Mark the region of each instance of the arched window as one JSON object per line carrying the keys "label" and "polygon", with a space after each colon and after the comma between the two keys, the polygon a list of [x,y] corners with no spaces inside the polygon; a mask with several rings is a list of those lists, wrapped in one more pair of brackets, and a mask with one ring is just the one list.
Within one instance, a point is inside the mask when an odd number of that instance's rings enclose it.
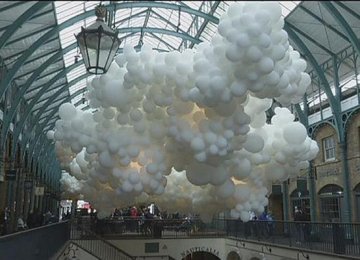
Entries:
{"label": "arched window", "polygon": [[341,208],[343,197],[343,189],[339,186],[334,184],[330,184],[325,186],[319,191],[320,205],[320,219],[321,221],[330,222],[337,222],[341,221]]}
{"label": "arched window", "polygon": [[241,260],[241,258],[237,252],[233,251],[231,251],[227,256],[226,260]]}
{"label": "arched window", "polygon": [[200,251],[199,252],[195,252],[190,254],[183,258],[183,260],[215,260],[220,260],[220,258],[208,252]]}

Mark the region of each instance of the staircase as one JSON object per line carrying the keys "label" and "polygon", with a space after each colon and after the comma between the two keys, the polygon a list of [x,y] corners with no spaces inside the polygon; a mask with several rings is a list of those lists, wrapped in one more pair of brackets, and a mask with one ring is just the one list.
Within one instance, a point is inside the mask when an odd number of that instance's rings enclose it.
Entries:
{"label": "staircase", "polygon": [[[168,260],[176,260],[169,256],[132,256],[123,251],[115,246],[92,231],[90,230],[90,226],[88,222],[83,220],[81,224],[74,223],[73,221],[70,225],[70,239],[69,243],[74,245],[79,248],[83,250],[94,257],[103,260],[144,260],[148,259],[151,260],[155,259]],[[61,260],[65,258],[58,258],[56,260]]]}
{"label": "staircase", "polygon": [[70,233],[70,241],[74,244],[83,249],[95,257],[99,259],[106,260],[135,260],[136,258],[131,256],[107,241],[90,230],[85,228],[81,225],[77,225],[74,223],[72,223]]}

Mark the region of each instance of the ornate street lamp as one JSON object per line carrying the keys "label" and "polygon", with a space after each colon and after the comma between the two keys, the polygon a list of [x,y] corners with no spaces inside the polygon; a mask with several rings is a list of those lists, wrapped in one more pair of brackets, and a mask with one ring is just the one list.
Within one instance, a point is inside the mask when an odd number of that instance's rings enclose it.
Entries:
{"label": "ornate street lamp", "polygon": [[102,74],[106,73],[108,69],[112,62],[121,42],[118,38],[118,32],[114,31],[104,22],[104,18],[106,15],[106,8],[102,5],[100,5],[95,8],[95,13],[97,17],[95,23],[86,28],[81,27],[81,32],[75,36],[77,40],[84,62],[86,68],[89,73],[94,74]]}

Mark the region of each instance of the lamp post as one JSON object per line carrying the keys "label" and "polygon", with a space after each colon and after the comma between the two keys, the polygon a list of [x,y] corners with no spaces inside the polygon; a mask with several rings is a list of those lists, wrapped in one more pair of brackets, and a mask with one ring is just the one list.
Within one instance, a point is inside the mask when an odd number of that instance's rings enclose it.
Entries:
{"label": "lamp post", "polygon": [[81,27],[81,32],[75,36],[77,40],[79,47],[81,53],[84,61],[85,66],[88,72],[92,74],[102,74],[106,73],[111,64],[116,53],[119,47],[121,42],[118,38],[118,32],[114,31],[104,22],[104,18],[106,15],[106,8],[102,5],[100,5],[95,8],[95,13],[97,17],[95,23],[86,28]]}

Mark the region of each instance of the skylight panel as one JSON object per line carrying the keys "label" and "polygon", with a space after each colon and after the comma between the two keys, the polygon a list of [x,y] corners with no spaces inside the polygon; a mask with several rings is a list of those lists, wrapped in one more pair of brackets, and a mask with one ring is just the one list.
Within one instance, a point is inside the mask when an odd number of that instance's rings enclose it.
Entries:
{"label": "skylight panel", "polygon": [[170,44],[166,44],[163,42],[159,42],[158,45],[158,47],[156,48],[168,51],[172,51],[177,49],[177,47],[172,47],[168,45]]}
{"label": "skylight panel", "polygon": [[52,109],[58,106],[63,102],[65,97],[67,96],[63,94],[58,98],[56,100],[58,101],[56,101],[49,106],[46,110],[47,111],[53,112],[52,111]]}
{"label": "skylight panel", "polygon": [[55,123],[55,121],[59,118],[55,117],[59,114],[57,113],[56,112],[52,119],[48,121],[47,126],[43,129],[47,130],[43,133],[45,133],[49,130],[51,129],[49,128],[53,128],[53,123]]}
{"label": "skylight panel", "polygon": [[77,108],[83,110],[83,111],[88,110],[91,112],[97,110],[93,108],[90,108],[88,104],[87,103],[86,101],[85,104],[81,104],[77,106]]}
{"label": "skylight panel", "polygon": [[[173,10],[161,8],[157,8],[159,9],[155,9],[158,14],[159,14],[166,19],[169,20],[171,19],[171,17]],[[175,20],[174,18],[171,20],[172,22],[177,24],[178,20],[177,21],[177,16]]]}
{"label": "skylight panel", "polygon": [[77,91],[80,89],[82,89],[86,87],[87,83],[87,79],[84,79],[80,81],[74,85],[69,88],[70,95],[72,95]]}
{"label": "skylight panel", "polygon": [[280,6],[281,4],[282,10],[282,16],[285,17],[289,14],[290,14],[293,9],[295,9],[295,7],[302,1],[279,1]]}
{"label": "skylight panel", "polygon": [[81,27],[86,27],[95,22],[96,18],[97,17],[90,17],[88,18],[80,21],[66,28],[59,33],[60,37],[60,40],[63,48],[65,48],[71,44],[76,42],[76,40],[75,35],[79,33],[81,31]]}
{"label": "skylight panel", "polygon": [[148,23],[148,27],[165,28],[167,24],[167,22],[163,21],[167,19],[165,18],[161,19],[157,13],[153,13],[151,17],[149,18]]}
{"label": "skylight panel", "polygon": [[83,2],[77,1],[66,1],[66,3],[60,6],[58,5],[63,2],[58,1],[54,1],[56,11],[56,15],[58,23],[59,24],[63,23],[65,21],[82,13],[83,13],[83,9],[84,7]]}
{"label": "skylight panel", "polygon": [[45,104],[46,100],[43,100],[43,101],[36,103],[32,110],[33,111],[34,111],[41,107]]}
{"label": "skylight panel", "polygon": [[[180,28],[185,31],[187,31],[190,26],[191,25],[193,20],[192,16],[186,13],[181,13],[181,17]],[[201,19],[200,16],[199,18]]]}
{"label": "skylight panel", "polygon": [[131,9],[120,9],[116,11],[115,17],[115,21],[117,26],[121,26],[123,23],[127,22],[128,19],[127,19],[131,14]]}
{"label": "skylight panel", "polygon": [[63,87],[61,84],[60,86],[57,86],[59,87],[53,89],[50,91],[48,91],[41,96],[40,101],[45,100],[43,99],[47,99],[57,92],[57,91]]}
{"label": "skylight panel", "polygon": [[71,102],[74,104],[75,104],[80,101],[83,97],[83,94],[79,95],[77,95],[77,96],[73,98]]}
{"label": "skylight panel", "polygon": [[49,121],[45,122],[45,119],[46,118],[42,118],[40,122],[39,120],[39,124],[43,124],[46,123],[46,126],[48,127],[44,127],[43,129],[43,133],[46,134],[48,130],[50,130],[48,126],[53,126],[52,127],[53,130],[54,126],[54,122],[55,124],[54,119],[56,119],[57,120],[61,118],[57,117],[58,115],[58,113],[55,113],[52,117],[52,119],[50,120],[46,119]]}
{"label": "skylight panel", "polygon": [[[63,55],[64,59],[65,67],[68,67],[74,64],[75,60],[75,56],[77,55],[77,49],[72,49],[72,50]],[[80,54],[78,60],[80,61],[82,58]]]}
{"label": "skylight panel", "polygon": [[203,3],[203,1],[187,1],[185,2],[187,6],[193,9],[194,9],[198,10]]}
{"label": "skylight panel", "polygon": [[46,121],[47,117],[53,112],[50,110],[48,110],[42,114],[39,121],[40,124],[44,122],[45,119]]}
{"label": "skylight panel", "polygon": [[79,76],[84,75],[82,74],[86,74],[86,69],[84,65],[80,65],[80,66],[72,70],[68,73],[67,74],[67,78],[69,83],[73,80]]}
{"label": "skylight panel", "polygon": [[138,42],[138,36],[136,37],[133,36],[125,38],[123,42],[124,42],[124,46],[125,44],[129,44],[131,45],[135,43],[135,46]]}
{"label": "skylight panel", "polygon": [[178,47],[181,41],[181,38],[169,35],[167,35],[163,34],[162,36],[162,40],[172,45],[173,46],[174,46]]}
{"label": "skylight panel", "polygon": [[158,44],[159,40],[157,39],[152,35],[148,33],[145,35],[148,37],[144,37],[144,43],[149,44],[151,46],[156,46]]}
{"label": "skylight panel", "polygon": [[[142,27],[144,23],[145,18],[144,16],[142,17],[138,17],[130,19],[130,21],[126,27]],[[126,26],[122,26],[119,28],[123,28]]]}

